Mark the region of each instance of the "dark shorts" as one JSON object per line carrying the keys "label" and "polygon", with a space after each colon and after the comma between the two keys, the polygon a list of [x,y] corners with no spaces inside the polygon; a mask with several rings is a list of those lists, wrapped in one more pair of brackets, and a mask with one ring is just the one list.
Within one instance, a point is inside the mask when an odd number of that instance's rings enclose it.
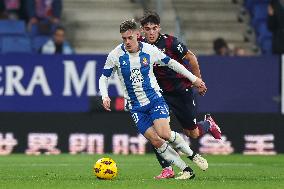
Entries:
{"label": "dark shorts", "polygon": [[183,129],[193,130],[197,127],[196,124],[196,105],[194,99],[193,90],[191,89],[187,89],[183,92],[175,93],[164,93],[163,96],[167,103],[170,109],[170,112],[174,114],[177,118],[181,125]]}

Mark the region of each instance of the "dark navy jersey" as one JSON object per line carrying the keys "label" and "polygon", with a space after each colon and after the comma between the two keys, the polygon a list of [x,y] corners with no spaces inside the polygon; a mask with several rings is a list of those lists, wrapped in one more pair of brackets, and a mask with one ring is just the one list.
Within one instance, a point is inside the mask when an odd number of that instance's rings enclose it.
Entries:
{"label": "dark navy jersey", "polygon": [[[175,71],[171,69],[166,66],[161,66],[157,64],[155,64],[154,68],[154,72],[157,79],[159,85],[163,91],[164,93],[171,92],[179,92],[183,91],[187,88],[191,87],[192,83],[186,78],[180,74],[176,73]],[[164,34],[160,34],[157,40],[153,45],[154,45],[171,58],[174,59],[184,66],[190,71],[190,67],[189,63],[184,63],[183,58],[187,53],[188,51],[187,47],[182,43],[177,40],[178,39],[170,35]],[[146,38],[142,37],[141,41],[147,42]]]}

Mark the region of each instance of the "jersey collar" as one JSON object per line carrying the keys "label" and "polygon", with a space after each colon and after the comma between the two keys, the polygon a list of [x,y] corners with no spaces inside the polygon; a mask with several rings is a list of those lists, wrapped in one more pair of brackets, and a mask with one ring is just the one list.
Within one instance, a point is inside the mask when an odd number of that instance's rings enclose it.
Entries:
{"label": "jersey collar", "polygon": [[[142,51],[143,46],[142,42],[139,41],[138,44],[139,48],[138,52],[141,51]],[[124,52],[125,53],[129,53],[125,48],[125,46],[122,42],[121,48]]]}

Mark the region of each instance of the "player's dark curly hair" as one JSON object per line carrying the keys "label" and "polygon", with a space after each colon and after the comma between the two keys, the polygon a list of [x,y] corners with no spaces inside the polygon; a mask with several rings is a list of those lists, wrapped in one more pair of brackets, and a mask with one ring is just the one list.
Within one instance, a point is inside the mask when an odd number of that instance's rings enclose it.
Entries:
{"label": "player's dark curly hair", "polygon": [[156,12],[152,11],[149,11],[145,12],[143,16],[140,20],[141,27],[142,26],[143,26],[147,24],[147,23],[151,23],[159,25],[160,23],[160,18],[158,14]]}
{"label": "player's dark curly hair", "polygon": [[136,30],[138,28],[137,24],[134,20],[133,18],[132,20],[128,20],[124,21],[120,24],[120,33],[123,33],[127,31],[128,30]]}

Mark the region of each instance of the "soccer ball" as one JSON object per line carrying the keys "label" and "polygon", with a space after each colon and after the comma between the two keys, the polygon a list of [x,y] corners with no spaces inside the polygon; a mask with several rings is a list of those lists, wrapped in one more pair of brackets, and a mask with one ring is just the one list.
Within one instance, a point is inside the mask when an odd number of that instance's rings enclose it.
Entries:
{"label": "soccer ball", "polygon": [[100,158],[94,165],[94,173],[97,178],[101,179],[105,179],[109,180],[115,178],[117,176],[117,172],[118,172],[117,166],[114,160],[110,158]]}

